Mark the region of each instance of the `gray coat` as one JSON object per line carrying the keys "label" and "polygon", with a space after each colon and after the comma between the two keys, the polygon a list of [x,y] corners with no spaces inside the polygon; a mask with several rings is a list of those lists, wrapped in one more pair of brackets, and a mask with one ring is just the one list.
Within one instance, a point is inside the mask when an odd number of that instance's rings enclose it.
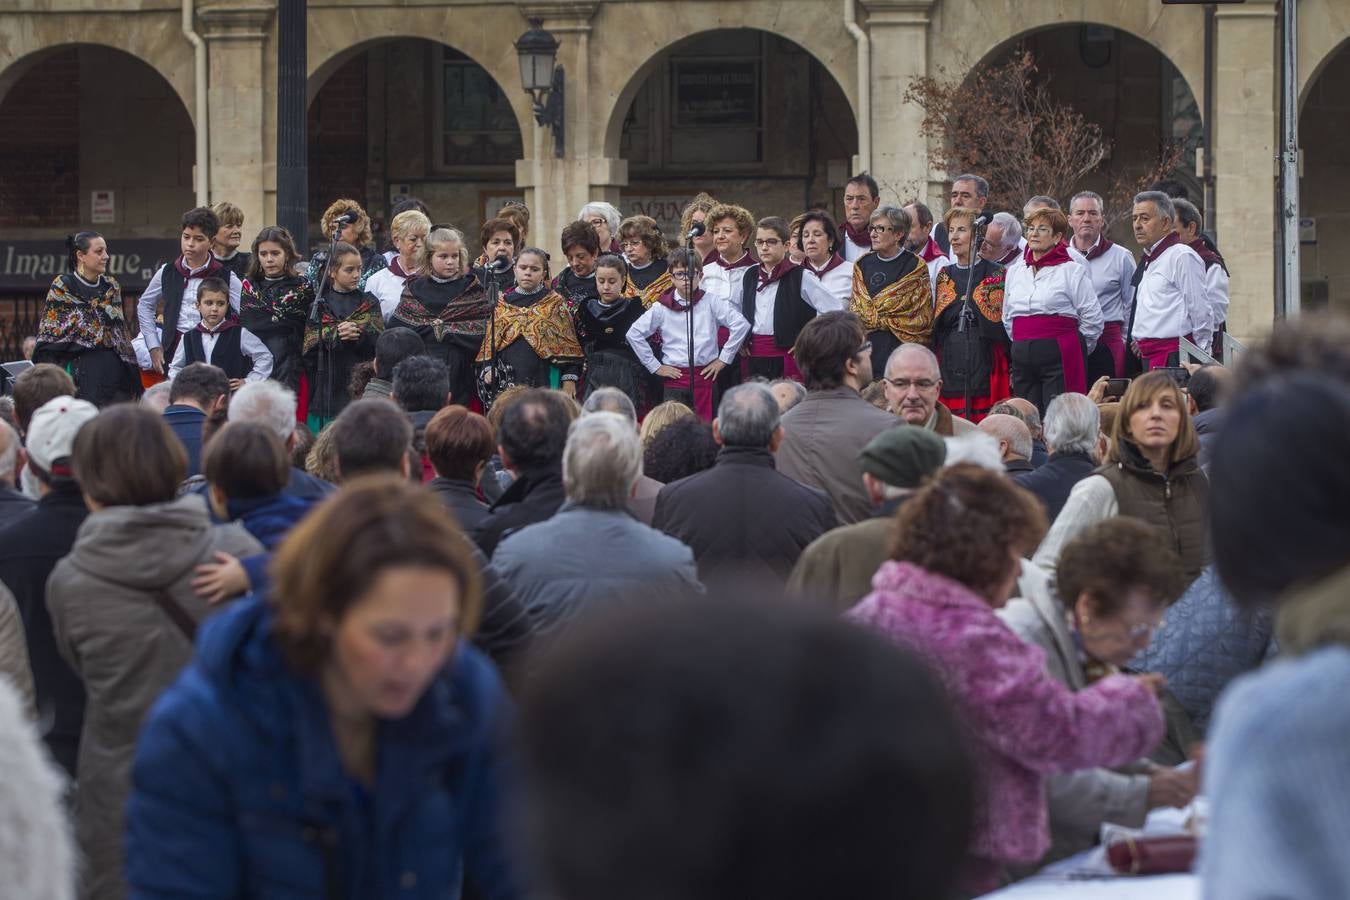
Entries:
{"label": "gray coat", "polygon": [[0,582],[0,676],[9,680],[30,720],[36,717],[34,685],[23,620],[13,594],[4,584]]}
{"label": "gray coat", "polygon": [[86,865],[82,896],[103,900],[127,895],[122,869],[125,806],[130,786],[130,767],[140,726],[154,700],[176,677],[193,653],[188,639],[154,599],[163,590],[196,621],[205,618],[209,609],[189,587],[194,569],[220,551],[243,557],[263,548],[237,524],[212,526],[203,497],[190,493],[171,502],[140,507],[112,507],[90,514],[81,526],[70,554],[58,562],[47,584],[47,600],[58,648],[86,686],[87,703],[77,765],[76,832]]}
{"label": "gray coat", "polygon": [[[1148,776],[1096,768],[1049,776],[1048,795],[1052,845],[1042,864],[1071,855],[1096,844],[1101,824],[1107,821],[1130,827],[1141,827],[1147,815]],[[1049,674],[1075,691],[1085,688],[1087,683],[1063,610],[1047,589],[1028,591],[1025,577],[1021,585],[1027,597],[1010,601],[998,614],[1022,640],[1044,649]]]}
{"label": "gray coat", "polygon": [[811,392],[783,416],[784,437],[776,453],[777,470],[800,483],[823,490],[828,496],[839,524],[847,525],[869,518],[874,511],[863,486],[858,454],[877,434],[902,422],[897,417],[868,403],[853,388],[841,387],[836,389]]}
{"label": "gray coat", "polygon": [[678,540],[637,521],[626,509],[610,510],[581,506],[568,501],[547,521],[527,526],[505,538],[498,546],[492,560],[495,569],[524,606],[538,635],[550,637],[576,616],[614,602],[648,602],[702,592],[692,551]]}

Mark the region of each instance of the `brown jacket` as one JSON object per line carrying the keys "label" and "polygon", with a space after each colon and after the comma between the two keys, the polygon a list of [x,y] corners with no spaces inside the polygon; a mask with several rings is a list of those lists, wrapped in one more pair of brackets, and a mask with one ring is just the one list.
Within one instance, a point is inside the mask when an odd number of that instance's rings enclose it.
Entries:
{"label": "brown jacket", "polygon": [[863,447],[879,433],[898,424],[897,417],[863,400],[855,390],[846,386],[830,390],[812,391],[782,417],[784,437],[777,453],[778,470],[798,482],[823,490],[829,497],[840,524],[856,523],[872,515],[872,506],[864,488],[858,458]]}
{"label": "brown jacket", "polygon": [[837,612],[845,612],[872,590],[872,579],[880,565],[888,558],[895,527],[894,505],[887,504],[887,512],[854,524],[832,529],[807,546],[793,569],[787,585],[789,592],[810,602],[824,605]]}
{"label": "brown jacket", "polygon": [[1114,491],[1121,515],[1137,518],[1162,530],[1181,557],[1187,584],[1196,579],[1210,559],[1208,540],[1208,481],[1195,456],[1173,464],[1165,476],[1152,469],[1128,441],[1120,440],[1118,450],[1122,461],[1101,467],[1098,472],[1110,483]]}
{"label": "brown jacket", "polygon": [[190,616],[200,622],[209,610],[189,587],[194,568],[220,551],[243,557],[261,551],[261,546],[238,525],[213,526],[202,497],[191,493],[172,502],[141,507],[112,507],[90,514],[80,528],[70,554],[57,563],[47,584],[47,600],[58,648],[86,686],[87,704],[77,766],[76,834],[85,860],[82,897],[112,900],[127,895],[123,874],[124,809],[130,789],[130,768],[140,726],[154,700],[173,681],[192,654],[191,642],[154,599],[165,592]]}

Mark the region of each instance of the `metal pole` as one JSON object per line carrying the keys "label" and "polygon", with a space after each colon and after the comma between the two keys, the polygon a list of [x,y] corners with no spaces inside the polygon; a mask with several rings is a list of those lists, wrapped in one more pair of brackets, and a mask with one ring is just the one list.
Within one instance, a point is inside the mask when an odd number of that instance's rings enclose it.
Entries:
{"label": "metal pole", "polygon": [[300,254],[308,256],[308,201],[306,78],[307,57],[306,0],[278,0],[277,149],[277,221],[292,234]]}
{"label": "metal pole", "polygon": [[1216,242],[1219,238],[1215,213],[1214,139],[1215,82],[1214,73],[1215,5],[1209,4],[1205,6],[1204,42],[1203,119],[1202,123],[1204,144],[1202,181],[1203,199],[1202,207],[1204,220]]}
{"label": "metal pole", "polygon": [[1282,53],[1282,147],[1280,163],[1280,207],[1282,222],[1283,277],[1283,313],[1286,318],[1296,317],[1300,313],[1301,294],[1299,250],[1299,194],[1297,46],[1297,0],[1283,0]]}

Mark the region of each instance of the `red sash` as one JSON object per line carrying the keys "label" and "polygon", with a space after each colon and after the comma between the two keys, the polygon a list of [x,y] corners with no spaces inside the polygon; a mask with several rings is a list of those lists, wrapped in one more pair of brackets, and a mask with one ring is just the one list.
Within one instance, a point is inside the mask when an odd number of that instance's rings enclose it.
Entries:
{"label": "red sash", "polygon": [[1018,316],[1012,320],[1012,337],[1015,342],[1047,339],[1056,341],[1060,351],[1066,392],[1086,393],[1086,366],[1078,329],[1078,320],[1071,316],[1047,315]]}

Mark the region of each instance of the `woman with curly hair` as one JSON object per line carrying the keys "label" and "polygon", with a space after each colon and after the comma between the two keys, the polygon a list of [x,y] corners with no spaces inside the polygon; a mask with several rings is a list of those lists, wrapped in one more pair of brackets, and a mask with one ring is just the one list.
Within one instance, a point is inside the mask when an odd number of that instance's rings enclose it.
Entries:
{"label": "woman with curly hair", "polygon": [[686,205],[681,214],[680,229],[678,237],[678,246],[684,246],[688,235],[695,225],[703,225],[704,231],[692,241],[694,249],[706,265],[712,262],[716,253],[711,225],[707,218],[711,210],[718,205],[718,201],[706,192],[700,192]]}
{"label": "woman with curly hair", "polygon": [[[356,218],[343,224],[337,240],[355,247],[361,258],[361,275],[358,287],[363,292],[370,276],[388,265],[385,258],[374,246],[370,218],[361,205],[352,199],[343,198],[336,201],[327,208],[321,218],[321,228],[326,240],[331,240],[339,218],[351,214]],[[323,273],[328,254],[325,246],[312,255],[306,274],[309,282],[319,290],[319,280]]]}
{"label": "woman with curly hair", "polygon": [[1008,865],[1038,861],[1051,844],[1045,780],[1052,773],[1128,763],[1154,749],[1163,734],[1163,718],[1154,692],[1158,677],[1110,675],[1075,693],[1045,670],[1045,652],[1021,640],[996,614],[1013,593],[1024,556],[1045,531],[1045,515],[1035,498],[999,473],[962,463],[946,469],[901,507],[891,557],[874,576],[874,590],[847,614],[852,620],[877,630],[914,650],[944,683],[983,763],[975,833],[968,852],[963,889],[979,895],[998,886]]}
{"label": "woman with curly hair", "polygon": [[624,220],[619,227],[619,239],[622,253],[628,264],[628,279],[642,299],[644,307],[650,307],[662,293],[671,288],[666,260],[667,248],[666,240],[656,221],[649,216],[638,215]]}

